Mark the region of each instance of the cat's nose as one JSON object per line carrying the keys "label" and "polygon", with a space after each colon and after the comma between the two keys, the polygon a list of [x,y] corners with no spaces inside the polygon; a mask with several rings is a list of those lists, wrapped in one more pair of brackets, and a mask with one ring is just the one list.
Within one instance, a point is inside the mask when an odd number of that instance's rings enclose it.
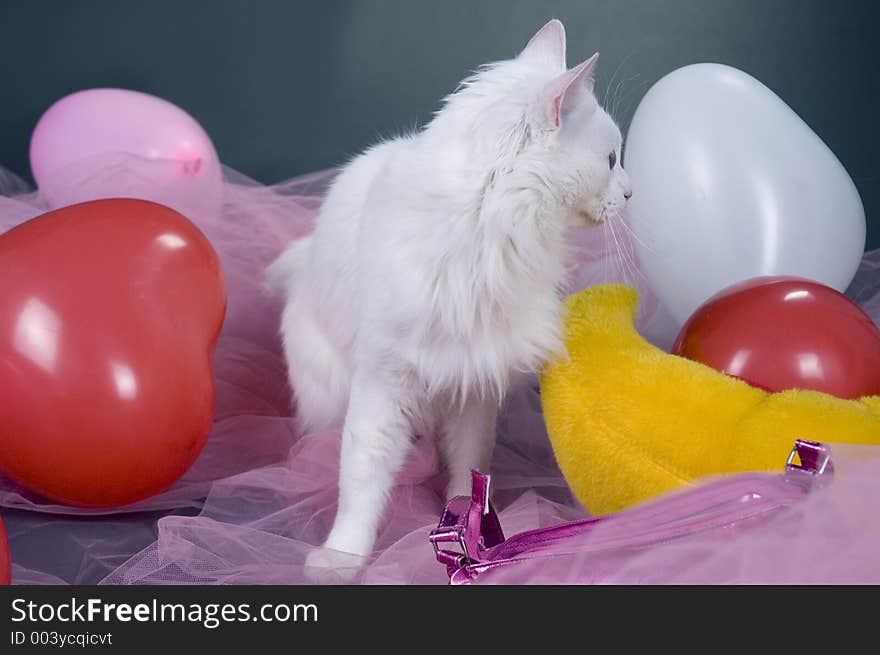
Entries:
{"label": "cat's nose", "polygon": [[632,197],[632,191],[630,190],[628,190],[624,192],[624,197],[627,201],[628,200]]}

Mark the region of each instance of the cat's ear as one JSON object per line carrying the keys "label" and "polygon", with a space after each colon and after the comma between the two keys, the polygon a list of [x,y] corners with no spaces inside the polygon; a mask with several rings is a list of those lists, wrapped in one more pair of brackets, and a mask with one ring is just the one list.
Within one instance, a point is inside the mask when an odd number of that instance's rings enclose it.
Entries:
{"label": "cat's ear", "polygon": [[594,83],[593,72],[600,53],[594,55],[577,66],[563,73],[549,82],[541,91],[538,98],[538,106],[541,118],[547,128],[557,129],[561,124],[563,114],[574,110],[580,102],[585,102],[592,92]]}
{"label": "cat's ear", "polygon": [[564,25],[558,20],[554,19],[544,25],[529,41],[517,58],[518,60],[531,62],[546,63],[560,70],[566,69],[566,41]]}

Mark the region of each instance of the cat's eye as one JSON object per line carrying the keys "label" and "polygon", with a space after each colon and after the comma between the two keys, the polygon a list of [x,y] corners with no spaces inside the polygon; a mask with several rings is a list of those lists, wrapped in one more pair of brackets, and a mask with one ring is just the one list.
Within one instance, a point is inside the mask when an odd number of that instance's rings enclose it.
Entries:
{"label": "cat's eye", "polygon": [[615,151],[612,151],[609,155],[609,169],[613,170],[617,162],[617,156]]}

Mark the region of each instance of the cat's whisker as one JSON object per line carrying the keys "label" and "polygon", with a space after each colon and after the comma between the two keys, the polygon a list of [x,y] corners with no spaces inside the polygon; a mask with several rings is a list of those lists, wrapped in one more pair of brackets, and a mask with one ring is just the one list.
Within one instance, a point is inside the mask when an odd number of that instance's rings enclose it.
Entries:
{"label": "cat's whisker", "polygon": [[608,99],[609,93],[615,81],[617,75],[624,63],[626,59],[622,59],[613,73],[606,86],[605,93],[603,97],[602,106],[607,108],[608,104]]}
{"label": "cat's whisker", "polygon": [[618,80],[612,95],[611,106],[609,113],[616,122],[618,120],[616,111],[619,103],[620,95],[622,88],[623,80]]}
{"label": "cat's whisker", "polygon": [[602,281],[606,282],[610,281],[609,270],[610,259],[611,259],[608,249],[610,245],[608,225],[606,221],[602,221],[603,235],[603,243],[605,250],[603,254],[603,260]]}
{"label": "cat's whisker", "polygon": [[628,283],[633,282],[637,268],[631,258],[631,254],[629,250],[629,243],[623,236],[619,234],[615,226],[615,222],[618,216],[614,215],[609,221],[612,231],[615,233],[618,246],[618,250],[623,270],[624,281]]}
{"label": "cat's whisker", "polygon": [[[635,277],[647,281],[647,279],[642,271],[636,256],[633,242],[626,239],[624,256]],[[612,221],[617,221],[623,230],[631,230],[627,225],[620,214],[616,214],[612,219]]]}
{"label": "cat's whisker", "polygon": [[[629,242],[618,232],[618,241],[620,245],[620,251],[621,259],[624,271],[624,281],[629,284],[634,284],[638,275],[638,269],[632,258],[632,254],[630,250],[631,243]],[[611,220],[612,226],[614,225],[614,219]]]}
{"label": "cat's whisker", "polygon": [[637,79],[640,77],[640,73],[635,73],[635,74],[626,79],[619,81],[617,89],[615,91],[615,96],[612,108],[607,112],[618,122],[620,122],[619,113],[619,109],[624,99],[632,96],[632,89],[628,89],[624,95],[624,85]]}
{"label": "cat's whisker", "polygon": [[[607,85],[603,99],[603,107],[607,107],[608,94],[618,74],[625,64],[639,51],[633,50],[621,60],[614,72]],[[609,114],[613,116],[612,112],[608,112]]]}
{"label": "cat's whisker", "polygon": [[621,225],[630,237],[636,241],[646,250],[653,253],[655,249],[649,245],[640,237],[636,233],[623,216],[619,214],[618,217]]}
{"label": "cat's whisker", "polygon": [[608,227],[611,238],[611,243],[613,247],[613,252],[614,256],[613,263],[615,275],[614,281],[618,282],[625,278],[626,273],[624,269],[624,263],[621,254],[621,249],[617,234],[611,221],[606,218],[605,223]]}
{"label": "cat's whisker", "polygon": [[620,280],[615,281],[625,281],[627,275],[626,266],[620,242],[616,231],[612,222],[606,218],[604,223],[608,226],[612,238],[612,242],[614,249],[614,263],[616,272],[620,274]]}
{"label": "cat's whisker", "polygon": [[628,80],[618,79],[617,81],[611,90],[611,98],[605,110],[616,120],[615,111],[619,101],[622,85]]}

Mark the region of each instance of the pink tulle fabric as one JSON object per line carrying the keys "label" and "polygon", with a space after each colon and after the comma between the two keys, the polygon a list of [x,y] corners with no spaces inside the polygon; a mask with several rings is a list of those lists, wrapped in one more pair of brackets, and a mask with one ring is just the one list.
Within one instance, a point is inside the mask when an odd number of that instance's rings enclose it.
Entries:
{"label": "pink tulle fabric", "polygon": [[[229,308],[214,360],[217,393],[216,416],[208,444],[192,468],[168,490],[133,506],[98,513],[51,503],[0,476],[0,510],[10,538],[14,584],[307,584],[304,557],[326,537],[335,512],[340,434],[296,434],[292,424],[290,395],[277,329],[281,306],[263,290],[263,269],[289,241],[308,232],[334,171],[317,172],[270,187],[225,168],[221,198],[206,196],[205,187],[177,174],[179,162],[148,161],[113,153],[60,171],[53,185],[53,197],[63,196],[66,183],[70,199],[128,196],[146,198],[180,209],[204,231],[221,257],[229,286]],[[696,583],[775,582],[880,582],[880,511],[880,450],[843,451],[835,483],[788,516],[785,530],[769,524],[738,539],[663,546],[635,555],[608,582]],[[555,463],[542,420],[536,378],[514,388],[500,416],[498,445],[492,467],[494,499],[507,535],[587,516],[572,496]],[[427,538],[443,507],[443,480],[433,442],[418,440],[398,478],[374,553],[353,581],[368,584],[446,584],[446,569],[436,562]],[[571,291],[608,280],[634,284],[641,293],[640,331],[655,344],[668,348],[675,335],[675,325],[650,292],[638,268],[629,233],[621,223],[570,235],[579,255],[571,274]],[[47,210],[46,198],[0,167],[0,233]],[[578,583],[590,560],[574,555],[543,565],[512,568],[488,581],[499,583]],[[868,253],[849,293],[877,320],[880,314],[880,251]]]}

